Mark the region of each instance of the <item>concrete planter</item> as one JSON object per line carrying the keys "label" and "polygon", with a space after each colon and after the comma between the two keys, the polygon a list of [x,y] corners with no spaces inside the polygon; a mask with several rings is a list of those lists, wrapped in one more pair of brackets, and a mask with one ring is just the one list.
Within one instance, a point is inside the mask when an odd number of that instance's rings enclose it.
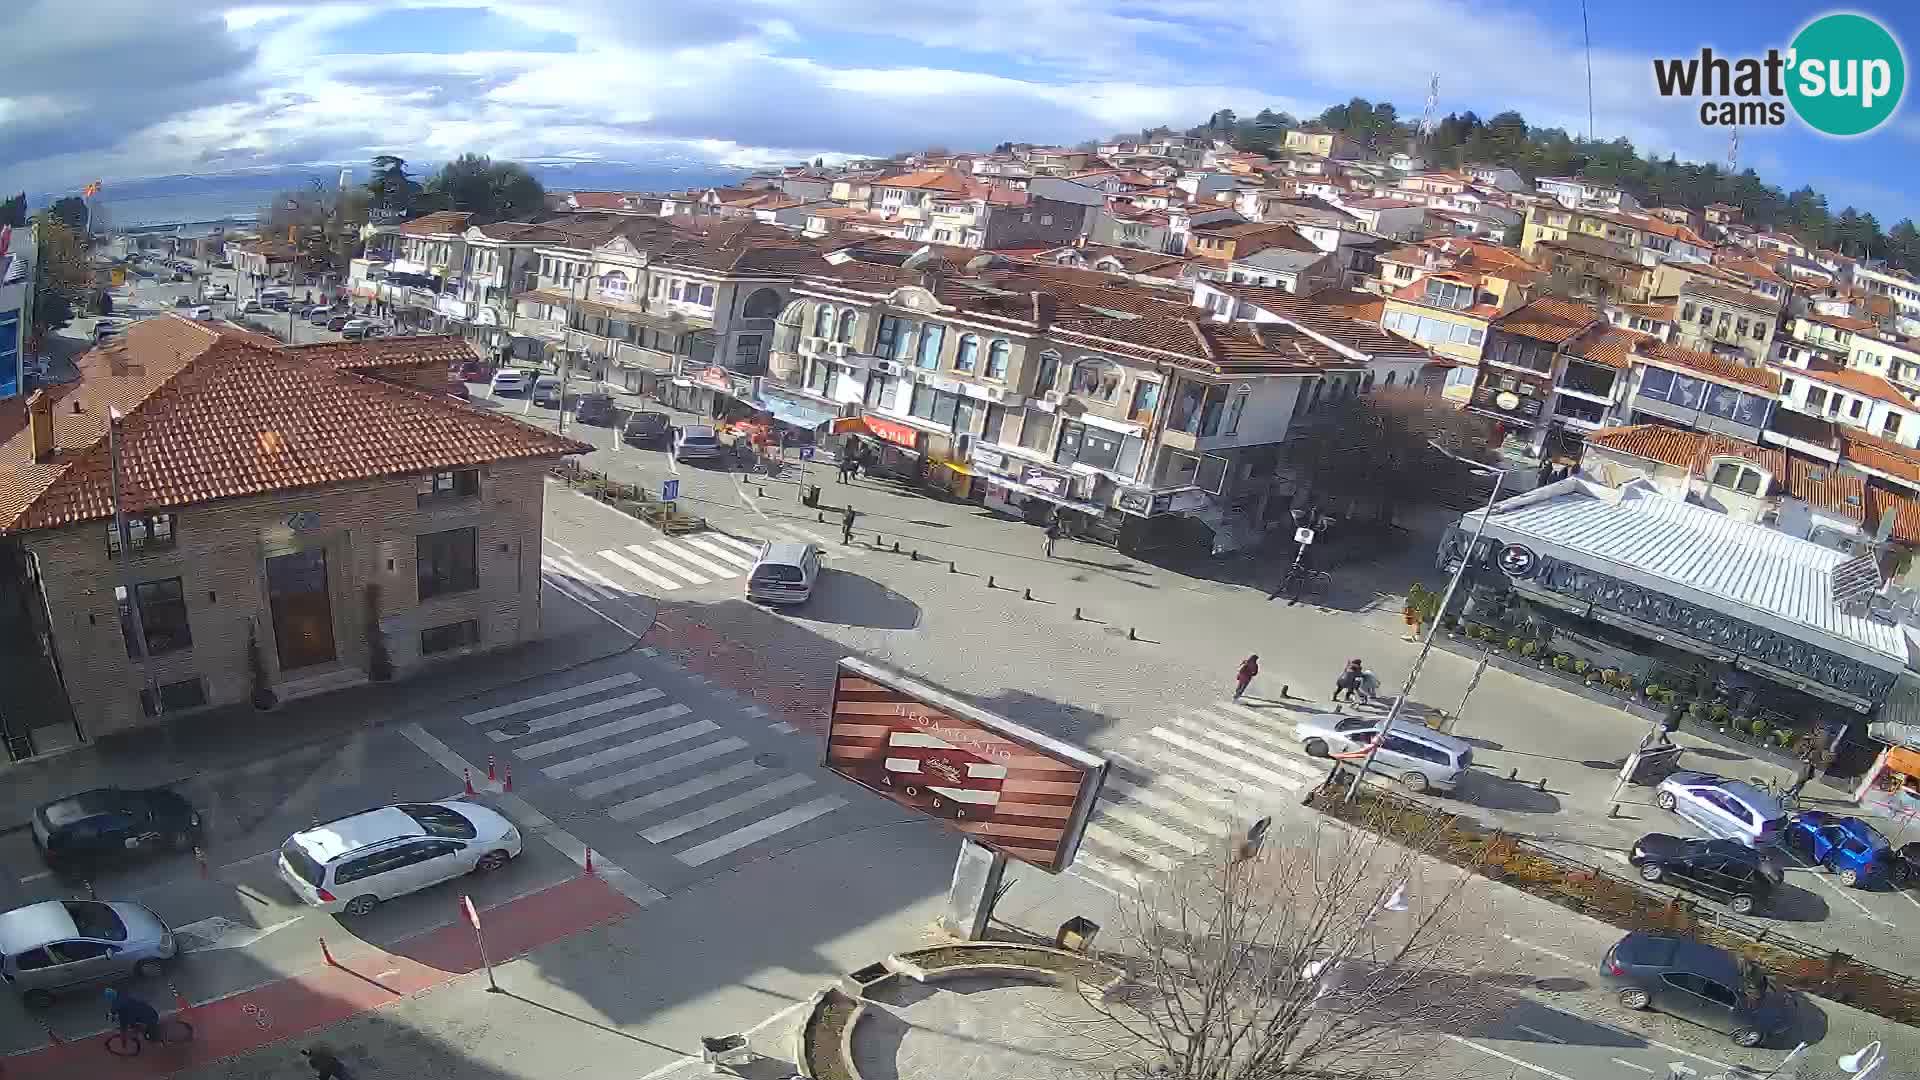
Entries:
{"label": "concrete planter", "polygon": [[1682,715],[1680,729],[1707,741],[1790,770],[1798,768],[1802,760],[1789,750],[1771,742],[1763,744],[1720,730],[1720,725],[1709,720],[1705,721],[1697,719],[1691,715]]}

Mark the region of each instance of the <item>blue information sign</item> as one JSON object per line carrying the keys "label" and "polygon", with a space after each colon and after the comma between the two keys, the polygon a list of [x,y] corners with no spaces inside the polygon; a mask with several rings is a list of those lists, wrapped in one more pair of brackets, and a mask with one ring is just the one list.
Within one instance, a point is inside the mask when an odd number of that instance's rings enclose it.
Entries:
{"label": "blue information sign", "polygon": [[671,502],[677,499],[680,480],[676,479],[667,479],[662,482],[662,501]]}
{"label": "blue information sign", "polygon": [[804,461],[809,461],[813,459],[815,454],[815,447],[810,446],[803,446],[799,448],[799,458]]}

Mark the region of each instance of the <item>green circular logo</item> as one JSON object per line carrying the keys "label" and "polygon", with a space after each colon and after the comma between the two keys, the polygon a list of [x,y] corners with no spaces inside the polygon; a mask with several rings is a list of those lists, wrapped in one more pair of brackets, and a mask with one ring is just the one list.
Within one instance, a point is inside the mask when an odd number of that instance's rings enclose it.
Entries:
{"label": "green circular logo", "polygon": [[1835,136],[1852,136],[1869,132],[1885,122],[1896,111],[1904,92],[1905,60],[1899,43],[1880,23],[1861,15],[1844,13],[1823,16],[1810,23],[1793,39],[1787,89],[1789,99],[1800,118],[1816,131]]}

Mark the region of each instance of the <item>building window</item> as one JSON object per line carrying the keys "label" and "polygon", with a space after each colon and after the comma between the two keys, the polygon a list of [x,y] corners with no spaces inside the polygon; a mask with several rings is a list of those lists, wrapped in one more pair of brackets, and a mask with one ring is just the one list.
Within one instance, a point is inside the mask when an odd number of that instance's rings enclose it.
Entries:
{"label": "building window", "polygon": [[869,374],[865,384],[864,402],[868,407],[893,409],[895,401],[895,388],[897,380],[875,372]]}
{"label": "building window", "polygon": [[1053,414],[1031,409],[1026,411],[1018,445],[1022,448],[1042,453],[1049,453],[1052,449],[1052,437],[1056,419]]}
{"label": "building window", "polygon": [[1006,407],[998,404],[989,404],[986,409],[981,438],[986,443],[1000,443],[1007,412]]}
{"label": "building window", "polygon": [[922,385],[916,385],[913,390],[909,411],[910,415],[939,424],[952,430],[959,396]]}
{"label": "building window", "polygon": [[1782,395],[1790,397],[1795,388],[1795,382],[1791,377],[1782,379]]}
{"label": "building window", "polygon": [[1720,459],[1715,461],[1711,482],[1713,486],[1725,488],[1747,495],[1758,495],[1764,490],[1768,477],[1765,473],[1742,461]]}
{"label": "building window", "polygon": [[1821,387],[1810,387],[1807,392],[1806,399],[1806,405],[1810,410],[1817,411],[1821,410],[1826,405],[1828,394],[1827,390]]}
{"label": "building window", "polygon": [[[181,577],[137,584],[133,590],[139,606],[139,619],[144,634],[147,655],[154,656],[191,648],[192,639]],[[138,656],[132,613],[125,587],[115,587],[123,634],[129,656]]]}
{"label": "building window", "polygon": [[1121,369],[1105,360],[1094,358],[1081,361],[1075,365],[1070,390],[1073,394],[1091,397],[1101,401],[1112,401],[1121,382]]}
{"label": "building window", "polygon": [[813,325],[813,337],[828,338],[834,323],[834,309],[829,305],[822,304],[816,309]]}
{"label": "building window", "polygon": [[1848,413],[1849,417],[1858,420],[1861,416],[1862,412],[1863,400],[1856,398],[1850,399]]}
{"label": "building window", "polygon": [[943,341],[945,326],[938,324],[922,324],[921,332],[915,359],[915,367],[926,370],[938,370],[940,363],[940,353]]}
{"label": "building window", "polygon": [[1889,438],[1897,437],[1902,421],[1902,414],[1889,412],[1883,422],[1882,435]]}
{"label": "building window", "polygon": [[420,632],[420,651],[423,656],[472,647],[480,643],[480,638],[477,620],[470,619],[425,629]]}
{"label": "building window", "polygon": [[841,342],[852,342],[856,328],[856,312],[849,309],[841,312],[838,318],[835,340]]}
{"label": "building window", "polygon": [[1737,319],[1735,337],[1745,337],[1748,333],[1748,320],[1744,319]]}
{"label": "building window", "polygon": [[[203,681],[198,677],[171,683],[163,684],[158,687],[160,704],[168,713],[205,706],[208,702]],[[157,715],[152,690],[142,689],[139,696],[143,715],[151,717]]]}
{"label": "building window", "polygon": [[1055,461],[1062,464],[1082,464],[1108,471],[1119,469],[1123,452],[1123,444],[1129,437],[1069,420],[1062,425],[1059,443],[1054,456]]}
{"label": "building window", "polygon": [[1129,418],[1137,422],[1145,423],[1151,419],[1157,404],[1161,386],[1160,382],[1149,380],[1136,381]]}
{"label": "building window", "polygon": [[[174,516],[170,514],[154,514],[156,515],[128,516],[127,521],[131,550],[136,553],[168,549],[175,545]],[[108,551],[109,556],[117,556],[121,551],[119,531],[110,520],[107,527]]]}
{"label": "building window", "polygon": [[985,374],[987,378],[1004,382],[1008,374],[1010,347],[1009,343],[1003,340],[996,340],[990,344]]}
{"label": "building window", "polygon": [[1225,428],[1225,434],[1233,434],[1237,433],[1239,422],[1247,405],[1250,394],[1246,392],[1239,392],[1234,395],[1228,410]]}
{"label": "building window", "polygon": [[680,280],[675,279],[670,282],[669,291],[669,299],[677,301],[682,300],[683,296],[683,288]]}
{"label": "building window", "polygon": [[702,306],[713,307],[715,300],[716,291],[714,286],[709,285],[699,288],[699,302]]}
{"label": "building window", "polygon": [[617,300],[623,300],[628,297],[630,288],[628,279],[624,273],[619,271],[610,271],[601,277],[599,283],[599,290],[602,295]]}
{"label": "building window", "polygon": [[656,277],[651,280],[649,295],[654,298],[658,298],[661,293],[664,279]]}
{"label": "building window", "polygon": [[1041,354],[1034,384],[1034,394],[1042,394],[1057,389],[1058,375],[1062,359],[1058,353],[1050,351]]}
{"label": "building window", "polygon": [[418,485],[417,504],[422,505],[432,502],[469,498],[479,495],[479,471],[475,469],[462,469],[433,473],[422,478]]}
{"label": "building window", "polygon": [[976,369],[979,340],[977,335],[969,333],[961,336],[958,342],[954,367],[957,372],[971,373]]}
{"label": "building window", "polygon": [[478,588],[477,567],[477,528],[468,527],[417,536],[417,564],[418,598],[423,601],[435,596],[472,590]]}
{"label": "building window", "polygon": [[809,362],[806,378],[806,390],[823,397],[827,396],[829,379],[832,371],[832,365],[824,360],[814,359]]}

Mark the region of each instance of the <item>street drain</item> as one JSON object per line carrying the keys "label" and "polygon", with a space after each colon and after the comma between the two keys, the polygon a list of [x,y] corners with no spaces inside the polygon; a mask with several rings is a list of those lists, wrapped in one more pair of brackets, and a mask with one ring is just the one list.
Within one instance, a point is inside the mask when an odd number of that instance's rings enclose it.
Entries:
{"label": "street drain", "polygon": [[781,755],[774,753],[764,753],[758,755],[753,759],[756,766],[766,769],[780,768],[785,764],[784,759]]}
{"label": "street drain", "polygon": [[518,736],[527,734],[530,730],[530,722],[523,720],[514,720],[503,725],[498,729],[502,734],[510,736]]}

